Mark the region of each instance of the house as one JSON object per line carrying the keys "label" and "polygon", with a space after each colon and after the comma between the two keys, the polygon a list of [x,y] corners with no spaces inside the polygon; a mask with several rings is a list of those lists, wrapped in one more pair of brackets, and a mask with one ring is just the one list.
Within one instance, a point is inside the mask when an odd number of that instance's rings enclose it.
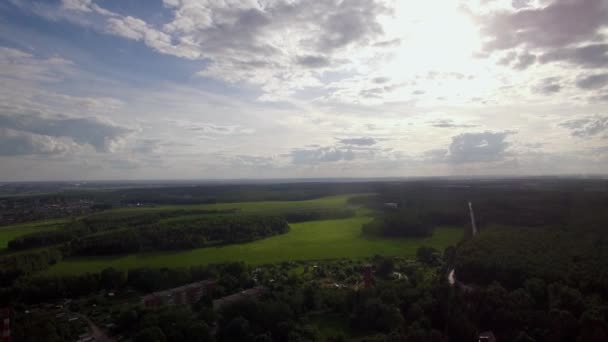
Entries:
{"label": "house", "polygon": [[257,298],[261,296],[268,291],[264,286],[259,286],[245,290],[217,299],[213,301],[213,306],[214,310],[219,310],[223,307],[246,299]]}
{"label": "house", "polygon": [[488,332],[483,332],[479,334],[479,338],[478,341],[481,342],[496,342],[496,339],[492,331],[486,331]]}
{"label": "house", "polygon": [[215,285],[214,281],[207,280],[189,284],[163,291],[152,293],[142,297],[142,303],[147,307],[159,306],[164,304],[169,305],[175,305],[194,304],[203,296],[210,293]]}

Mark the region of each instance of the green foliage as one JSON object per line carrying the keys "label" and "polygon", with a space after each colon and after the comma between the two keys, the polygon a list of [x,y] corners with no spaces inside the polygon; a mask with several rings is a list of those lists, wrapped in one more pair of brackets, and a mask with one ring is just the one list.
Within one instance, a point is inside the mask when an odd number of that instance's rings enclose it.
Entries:
{"label": "green foliage", "polygon": [[265,216],[237,215],[225,216],[217,215],[194,221],[141,227],[114,231],[109,233],[87,237],[74,241],[71,245],[71,252],[75,255],[99,255],[131,253],[144,251],[189,249],[214,245],[246,242],[278,234],[286,233],[289,227],[284,219],[278,216]]}
{"label": "green foliage", "polygon": [[422,246],[417,249],[416,253],[416,257],[417,261],[427,264],[434,265],[438,264],[440,260],[440,254],[438,250],[434,248],[425,246]]}
{"label": "green foliage", "polygon": [[432,236],[427,238],[403,238],[399,239],[379,238],[369,239],[361,235],[361,225],[369,221],[366,216],[340,220],[316,221],[292,224],[288,233],[243,244],[201,248],[186,251],[157,253],[142,253],[110,258],[104,257],[67,258],[44,273],[54,275],[79,274],[96,271],[109,267],[125,270],[144,267],[186,267],[210,263],[242,261],[255,265],[297,260],[310,260],[344,258],[365,258],[378,254],[388,256],[415,256],[416,249],[421,245],[432,246],[439,249],[455,244],[462,238],[462,228],[444,227],[438,228]]}
{"label": "green foliage", "polygon": [[396,211],[388,211],[377,217],[371,222],[363,226],[362,230],[364,234],[371,236],[400,237],[423,237],[432,235],[434,226],[427,222],[426,223],[419,214],[412,210],[400,210]]}

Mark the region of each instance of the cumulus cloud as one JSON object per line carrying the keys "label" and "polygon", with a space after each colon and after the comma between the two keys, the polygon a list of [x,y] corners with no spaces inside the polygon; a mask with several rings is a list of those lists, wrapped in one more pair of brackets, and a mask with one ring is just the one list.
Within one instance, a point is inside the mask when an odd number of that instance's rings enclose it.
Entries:
{"label": "cumulus cloud", "polygon": [[538,60],[542,63],[547,63],[551,62],[562,61],[577,65],[586,68],[600,68],[608,66],[608,44],[593,44],[577,47],[569,47],[556,49],[542,55]]}
{"label": "cumulus cloud", "polygon": [[504,57],[499,60],[499,64],[509,66],[517,70],[524,70],[535,63],[537,59],[537,56],[526,51],[518,54],[516,51],[511,51],[504,56]]}
{"label": "cumulus cloud", "polygon": [[73,151],[77,148],[76,144],[65,139],[43,135],[36,134],[0,127],[0,156],[13,156],[36,155],[43,155],[62,154],[68,152]]}
{"label": "cumulus cloud", "polygon": [[20,114],[12,115],[0,114],[0,127],[7,129],[43,136],[57,138],[68,138],[79,144],[87,144],[93,146],[97,152],[111,152],[123,137],[133,131],[130,129],[103,122],[95,118],[49,117],[45,117],[35,114]]}
{"label": "cumulus cloud", "polygon": [[180,120],[170,120],[169,122],[175,125],[180,128],[199,133],[205,135],[215,136],[222,135],[238,135],[251,134],[255,133],[255,130],[251,128],[248,128],[237,125],[224,125],[216,124],[205,122],[195,122]]}
{"label": "cumulus cloud", "polygon": [[230,164],[236,167],[251,167],[270,168],[275,166],[275,159],[272,157],[261,156],[243,155],[238,155],[230,158]]}
{"label": "cumulus cloud", "polygon": [[520,55],[519,55],[513,67],[518,70],[523,70],[534,64],[536,60],[536,55],[528,53],[524,53]]}
{"label": "cumulus cloud", "polygon": [[517,11],[501,11],[488,15],[482,15],[476,16],[476,20],[481,26],[481,30],[486,39],[484,47],[485,51],[503,50],[523,46],[530,48],[559,48],[584,41],[591,40],[597,36],[599,29],[608,25],[608,7],[604,0],[555,0],[545,7],[521,9]]}
{"label": "cumulus cloud", "polygon": [[318,68],[325,67],[330,65],[330,60],[327,58],[323,56],[315,55],[306,55],[304,56],[298,56],[297,59],[297,63],[304,66],[312,68]]}
{"label": "cumulus cloud", "polygon": [[571,131],[571,135],[580,138],[591,138],[608,132],[608,116],[601,116],[591,116],[579,119],[575,119],[566,121],[559,124],[559,126],[569,129]]}
{"label": "cumulus cloud", "polygon": [[580,78],[576,81],[576,84],[579,88],[588,90],[593,89],[598,89],[602,88],[608,84],[608,72],[603,74],[599,74],[584,76]]}
{"label": "cumulus cloud", "polygon": [[58,57],[43,58],[39,58],[29,53],[17,49],[6,47],[0,47],[0,78],[10,79],[12,81],[18,80],[21,81],[56,82],[60,81],[73,72],[72,67],[73,63],[66,59]]}
{"label": "cumulus cloud", "polygon": [[161,53],[196,60],[206,60],[207,66],[197,74],[231,83],[245,82],[261,86],[263,93],[261,98],[269,100],[291,94],[300,89],[320,84],[320,76],[314,69],[339,66],[354,56],[355,48],[367,46],[391,46],[398,43],[399,39],[387,40],[379,17],[393,13],[383,0],[324,0],[311,2],[302,0],[256,1],[219,1],[165,0],[164,4],[172,13],[172,17],[168,22],[153,24],[138,18],[109,11],[95,4],[90,0],[65,0],[62,7],[71,13],[82,13],[82,17],[72,22],[87,22],[94,26],[101,21],[102,26],[96,29],[121,37],[141,42]]}
{"label": "cumulus cloud", "polygon": [[507,150],[509,143],[505,140],[508,136],[515,133],[511,131],[495,132],[486,131],[478,133],[463,133],[456,136],[452,137],[452,141],[447,150],[438,149],[427,151],[424,156],[428,160],[438,162],[444,162],[460,164],[461,163],[477,163],[503,161],[508,154]]}
{"label": "cumulus cloud", "polygon": [[369,137],[363,137],[361,138],[349,138],[339,139],[339,142],[346,145],[369,146],[371,146],[376,144],[378,142],[374,139]]}
{"label": "cumulus cloud", "polygon": [[329,146],[327,147],[323,147],[303,149],[294,149],[289,153],[289,157],[291,157],[293,164],[315,164],[328,162],[347,161],[355,160],[355,152],[349,147],[342,148],[342,147]]}
{"label": "cumulus cloud", "polygon": [[532,91],[545,95],[548,95],[558,93],[562,89],[562,85],[560,83],[560,77],[548,77],[543,79],[537,84],[533,88],[532,86]]}
{"label": "cumulus cloud", "polygon": [[451,119],[439,119],[441,120],[437,120],[430,122],[431,126],[439,128],[469,128],[474,127],[477,125],[469,124],[460,124]]}

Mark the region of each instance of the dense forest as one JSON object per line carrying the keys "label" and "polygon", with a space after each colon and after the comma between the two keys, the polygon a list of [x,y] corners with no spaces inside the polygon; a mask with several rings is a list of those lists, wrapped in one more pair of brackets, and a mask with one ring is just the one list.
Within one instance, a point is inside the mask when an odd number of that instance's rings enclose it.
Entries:
{"label": "dense forest", "polygon": [[[355,216],[351,209],[271,212],[254,215],[237,212],[205,212],[138,216],[133,214],[112,215],[102,212],[72,220],[62,229],[27,235],[9,242],[10,249],[0,256],[0,303],[16,308],[15,336],[24,341],[36,341],[51,335],[55,341],[72,340],[76,331],[59,318],[36,314],[23,318],[25,309],[40,303],[55,303],[69,299],[71,312],[104,312],[100,317],[113,324],[108,330],[114,335],[137,341],[320,341],[476,341],[481,332],[490,331],[501,341],[608,341],[608,222],[606,180],[544,180],[530,179],[516,181],[403,182],[356,185],[373,189],[375,194],[359,195],[350,199],[352,206],[365,205],[375,217],[361,229],[364,235],[393,237],[428,236],[439,225],[460,226],[470,233],[460,242],[441,252],[425,246],[418,248],[415,259],[380,257],[362,260],[307,261],[270,265],[250,266],[241,263],[166,269],[107,270],[75,276],[51,276],[38,273],[65,256],[109,254],[137,251],[190,248],[225,243],[237,243],[285,232],[290,222]],[[154,309],[143,307],[139,299],[140,295],[205,279],[216,280],[214,293],[191,306],[166,306]],[[219,309],[212,307],[213,300],[258,286],[268,289],[262,297],[247,299]],[[471,235],[467,204],[470,200],[475,211],[479,232],[476,236]],[[364,271],[371,265],[371,287],[364,286]],[[454,269],[456,278],[453,285],[447,282],[449,272]],[[109,291],[121,298],[109,298]],[[310,193],[322,190],[313,186]]]}
{"label": "dense forest", "polygon": [[97,255],[130,253],[143,251],[187,249],[222,244],[246,242],[278,234],[286,233],[289,228],[286,220],[280,216],[269,216],[239,215],[223,216],[219,215],[187,222],[181,221],[175,224],[164,224],[117,230],[109,233],[90,236],[74,240],[69,247],[72,255]]}

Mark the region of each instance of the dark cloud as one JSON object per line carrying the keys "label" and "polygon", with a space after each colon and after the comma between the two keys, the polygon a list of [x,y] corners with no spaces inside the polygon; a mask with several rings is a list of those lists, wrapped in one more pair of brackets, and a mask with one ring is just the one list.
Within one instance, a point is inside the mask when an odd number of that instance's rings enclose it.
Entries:
{"label": "dark cloud", "polygon": [[531,0],[512,0],[512,7],[518,9],[525,8],[530,6]]}
{"label": "dark cloud", "polygon": [[532,89],[534,92],[546,95],[554,94],[560,91],[562,87],[560,83],[559,84],[560,78],[558,77],[550,77],[542,79],[536,86],[535,85]]}
{"label": "dark cloud", "polygon": [[378,142],[374,139],[369,137],[363,137],[361,138],[350,138],[340,139],[339,142],[346,145],[369,146],[371,146],[376,144]]}
{"label": "dark cloud", "polygon": [[327,58],[323,56],[309,55],[305,55],[307,56],[298,56],[296,60],[298,64],[311,68],[317,68],[326,67],[330,65],[330,60]]}
{"label": "dark cloud", "polygon": [[545,7],[539,8],[528,8],[515,11],[503,11],[490,15],[482,15],[475,17],[481,26],[481,30],[487,41],[484,47],[485,51],[504,50],[520,46],[531,48],[559,48],[595,38],[598,34],[598,30],[608,24],[608,7],[605,0],[555,0]]}
{"label": "dark cloud", "polygon": [[401,44],[401,39],[397,39],[399,38],[385,41],[381,41],[373,44],[374,47],[380,47],[380,48],[397,46]]}
{"label": "dark cloud", "polygon": [[376,77],[372,79],[372,82],[377,84],[381,84],[386,83],[390,81],[390,78],[386,77]]}
{"label": "dark cloud", "polygon": [[591,138],[608,132],[608,116],[590,116],[585,118],[569,120],[561,123],[560,122],[559,126],[569,129],[571,131],[571,135],[576,137],[583,138]]}
{"label": "dark cloud", "polygon": [[540,56],[539,61],[542,63],[546,63],[558,61],[563,61],[581,66],[587,68],[599,68],[608,66],[608,44],[592,44],[580,47],[556,49]]}
{"label": "dark cloud", "polygon": [[319,39],[316,45],[321,51],[330,50],[342,47],[358,41],[363,41],[383,34],[383,28],[377,20],[377,16],[382,13],[386,13],[390,10],[379,2],[367,0],[351,0],[334,3],[335,10],[328,15],[322,16],[321,28],[323,32],[319,35]]}
{"label": "dark cloud", "polygon": [[314,164],[326,162],[349,161],[355,159],[355,154],[351,148],[344,148],[330,146],[326,147],[322,147],[311,149],[298,149],[292,150],[289,154],[294,164]]}
{"label": "dark cloud", "polygon": [[64,153],[70,151],[73,146],[68,142],[56,138],[19,131],[4,128],[0,128],[0,156],[13,156],[36,155],[47,155]]}
{"label": "dark cloud", "polygon": [[501,65],[509,66],[517,70],[524,70],[535,63],[537,59],[537,56],[528,52],[524,52],[519,54],[515,51],[511,51],[503,57],[497,62]]}
{"label": "dark cloud", "polygon": [[452,119],[439,119],[441,120],[436,120],[430,123],[432,127],[443,128],[469,128],[474,127],[477,125],[467,124],[459,124],[455,123]]}
{"label": "dark cloud", "polygon": [[79,144],[87,144],[93,146],[97,152],[109,152],[113,142],[133,131],[125,128],[102,122],[94,118],[73,118],[65,117],[47,118],[40,115],[32,114],[22,114],[6,115],[0,114],[0,127],[49,137],[60,137],[69,138]]}
{"label": "dark cloud", "polygon": [[603,74],[599,74],[586,76],[580,78],[576,81],[576,85],[580,88],[589,90],[590,89],[598,89],[602,88],[608,84],[608,73]]}
{"label": "dark cloud", "polygon": [[518,57],[516,62],[514,63],[513,67],[518,70],[523,70],[534,64],[536,61],[536,55],[532,54],[525,52],[527,53],[520,54]]}
{"label": "dark cloud", "polygon": [[487,132],[477,133],[463,133],[453,137],[448,149],[446,156],[447,161],[455,163],[483,162],[502,161],[507,155],[507,150],[509,143],[505,141],[507,137],[514,133],[510,131],[498,132]]}

